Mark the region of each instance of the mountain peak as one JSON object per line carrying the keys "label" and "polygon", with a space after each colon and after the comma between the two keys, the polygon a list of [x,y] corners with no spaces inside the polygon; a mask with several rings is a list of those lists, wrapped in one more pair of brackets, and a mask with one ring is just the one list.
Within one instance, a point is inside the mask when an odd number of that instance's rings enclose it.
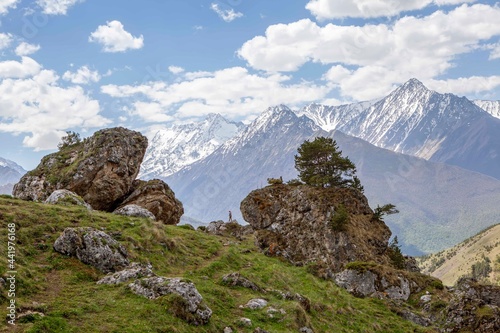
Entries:
{"label": "mountain peak", "polygon": [[404,83],[398,90],[402,90],[419,91],[427,91],[429,90],[422,82],[415,78],[411,78],[411,79]]}

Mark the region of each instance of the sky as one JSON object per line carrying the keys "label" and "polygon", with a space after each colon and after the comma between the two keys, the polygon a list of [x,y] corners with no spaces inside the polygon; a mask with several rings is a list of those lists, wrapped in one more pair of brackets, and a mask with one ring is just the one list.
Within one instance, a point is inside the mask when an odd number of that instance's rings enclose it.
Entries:
{"label": "sky", "polygon": [[0,156],[17,162],[28,170],[35,168],[43,156],[54,151],[66,131],[75,131],[85,138],[99,129],[122,126],[150,135],[163,126],[200,120],[210,113],[219,113],[231,120],[249,122],[271,105],[285,104],[295,110],[312,102],[335,105],[382,98],[410,78],[417,78],[429,88],[442,93],[448,92],[474,99],[500,100],[500,2],[467,0],[270,0],[34,0],[0,0]]}

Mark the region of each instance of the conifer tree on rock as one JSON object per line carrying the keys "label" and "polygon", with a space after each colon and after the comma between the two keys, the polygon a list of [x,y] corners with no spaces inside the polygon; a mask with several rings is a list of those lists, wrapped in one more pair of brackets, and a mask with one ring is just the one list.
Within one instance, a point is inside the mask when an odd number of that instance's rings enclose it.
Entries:
{"label": "conifer tree on rock", "polygon": [[353,162],[347,157],[343,157],[336,142],[332,138],[318,137],[311,142],[307,140],[298,148],[298,155],[295,155],[295,166],[299,173],[299,177],[305,184],[317,187],[353,187],[362,191],[359,180],[356,176],[356,168]]}

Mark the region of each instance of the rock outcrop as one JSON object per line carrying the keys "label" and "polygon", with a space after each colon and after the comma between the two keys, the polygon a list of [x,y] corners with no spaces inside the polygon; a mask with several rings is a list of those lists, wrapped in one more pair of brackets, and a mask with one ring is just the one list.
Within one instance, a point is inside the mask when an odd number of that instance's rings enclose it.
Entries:
{"label": "rock outcrop", "polygon": [[348,269],[336,274],[335,275],[334,280],[337,285],[345,289],[355,296],[362,297],[366,297],[370,296],[379,298],[383,298],[406,301],[408,300],[412,292],[419,291],[420,289],[414,282],[402,275],[396,276],[394,282],[372,271],[368,270],[362,270]]}
{"label": "rock outcrop", "polygon": [[457,286],[452,299],[445,311],[445,317],[444,328],[440,331],[448,333],[462,332],[491,333],[500,332],[500,287],[481,285],[471,279],[462,279],[457,282]]}
{"label": "rock outcrop", "polygon": [[120,271],[114,273],[110,273],[103,278],[98,281],[97,284],[106,284],[110,285],[123,283],[129,280],[155,276],[152,270],[152,264],[147,264],[131,263],[129,266]]}
{"label": "rock outcrop", "polygon": [[180,218],[183,214],[184,210],[181,202],[175,198],[175,194],[165,182],[156,179],[148,181],[135,180],[131,186],[130,193],[125,200],[121,203],[120,208],[129,205],[136,205],[145,208],[153,214],[157,220],[169,225],[175,225],[180,222]]}
{"label": "rock outcrop", "polygon": [[62,254],[70,256],[74,256],[84,263],[95,267],[101,271],[107,273],[116,271],[126,267],[129,265],[128,255],[126,249],[119,243],[106,233],[92,228],[66,228],[59,238],[54,242],[54,250]]}
{"label": "rock outcrop", "polygon": [[26,200],[43,201],[48,198],[51,193],[59,189],[66,189],[76,193],[95,209],[112,212],[130,191],[133,182],[137,175],[147,147],[147,138],[139,133],[123,128],[113,128],[99,131],[82,142],[66,147],[57,152],[44,157],[38,167],[21,178],[20,182],[14,186],[13,196]]}
{"label": "rock outcrop", "polygon": [[75,193],[68,190],[57,190],[52,193],[44,202],[48,204],[65,205],[77,205],[82,206],[90,210],[92,209],[89,204],[86,203],[80,196]]}
{"label": "rock outcrop", "polygon": [[[322,276],[332,278],[334,274],[343,270],[345,264],[354,261],[373,262],[381,264],[389,264],[389,259],[386,252],[391,232],[387,226],[382,221],[373,218],[373,213],[365,196],[357,190],[348,188],[317,188],[304,185],[297,186],[281,185],[274,185],[251,192],[241,203],[241,209],[244,219],[255,229],[258,246],[269,254],[281,256],[298,265],[312,264],[318,267],[318,273]],[[343,209],[348,213],[341,228],[333,223]]]}
{"label": "rock outcrop", "polygon": [[201,296],[193,283],[179,278],[153,277],[141,279],[129,284],[129,288],[135,293],[150,299],[155,299],[165,295],[174,294],[180,297],[182,301],[177,303],[182,304],[176,304],[177,308],[174,312],[177,316],[195,325],[202,325],[208,323],[213,311],[205,305]]}

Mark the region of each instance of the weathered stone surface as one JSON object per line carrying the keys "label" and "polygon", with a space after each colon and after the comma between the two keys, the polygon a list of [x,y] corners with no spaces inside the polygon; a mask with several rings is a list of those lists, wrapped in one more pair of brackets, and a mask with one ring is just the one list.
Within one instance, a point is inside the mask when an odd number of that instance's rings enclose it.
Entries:
{"label": "weathered stone surface", "polygon": [[266,300],[262,299],[252,299],[247,302],[247,304],[243,307],[253,310],[261,309],[267,306],[268,302]]}
{"label": "weathered stone surface", "polygon": [[249,327],[251,327],[253,324],[251,320],[251,319],[245,317],[241,317],[239,320],[239,324],[242,326]]}
{"label": "weathered stone surface", "polygon": [[127,267],[120,271],[114,273],[110,273],[96,283],[99,284],[109,284],[107,285],[116,284],[120,284],[132,279],[139,279],[145,277],[150,277],[155,276],[152,270],[152,264],[145,264],[133,263]]}
{"label": "weathered stone surface", "polygon": [[184,311],[191,314],[189,317],[191,323],[197,325],[206,324],[209,320],[212,314],[212,310],[202,303],[203,299],[193,283],[185,281],[179,278],[153,277],[141,279],[129,284],[129,288],[135,293],[150,299],[155,299],[162,296],[170,294],[180,295],[185,302],[185,307]]}
{"label": "weathered stone surface", "polygon": [[59,238],[55,241],[54,246],[55,251],[68,256],[74,256],[84,263],[95,267],[101,271],[106,273],[110,272],[114,272],[128,266],[129,262],[127,258],[127,253],[126,249],[110,236],[104,232],[91,228],[66,228]]}
{"label": "weathered stone surface", "polygon": [[83,199],[75,193],[68,190],[61,189],[63,190],[57,190],[52,193],[44,202],[48,204],[65,205],[76,205],[83,206],[90,210],[92,209],[90,205],[86,203]]}
{"label": "weathered stone surface", "polygon": [[337,285],[345,289],[357,297],[366,297],[370,296],[395,300],[401,300],[406,301],[410,296],[412,291],[409,280],[403,276],[398,276],[396,281],[389,282],[386,278],[381,276],[375,272],[368,270],[362,270],[348,269],[334,275],[334,280]]}
{"label": "weathered stone surface", "polygon": [[[386,253],[387,245],[391,233],[388,227],[381,221],[373,218],[373,212],[369,206],[366,197],[359,191],[347,188],[316,188],[304,185],[299,186],[273,185],[250,193],[241,203],[241,209],[244,219],[255,229],[258,246],[268,254],[282,256],[294,264],[301,265],[312,263],[321,267],[323,271],[318,274],[328,277],[332,277],[334,273],[341,271],[346,263],[353,261],[371,261],[382,264],[388,264],[389,260]],[[342,204],[350,215],[344,230],[335,230],[330,223]]]}
{"label": "weathered stone surface", "polygon": [[80,143],[64,148],[60,151],[44,157],[36,169],[26,174],[14,188],[13,195],[24,200],[43,201],[54,191],[60,189],[67,189],[81,196],[93,209],[108,211],[112,211],[117,205],[129,192],[133,181],[137,175],[147,147],[147,138],[139,133],[123,128],[113,128],[99,131],[89,138]]}
{"label": "weathered stone surface", "polygon": [[144,208],[134,204],[130,204],[123,206],[113,212],[114,214],[127,216],[148,218],[154,220],[156,220],[155,216],[148,210]]}
{"label": "weathered stone surface", "polygon": [[454,296],[449,305],[445,310],[445,320],[442,331],[448,333],[464,332],[487,333],[491,333],[500,332],[500,287],[481,285],[471,279],[462,279],[458,281]]}
{"label": "weathered stone surface", "polygon": [[299,329],[299,332],[302,333],[313,333],[315,332],[311,329],[307,327],[303,327]]}
{"label": "weathered stone surface", "polygon": [[375,284],[376,278],[377,280],[377,275],[370,271],[359,272],[356,270],[352,270],[348,269],[335,275],[334,280],[338,286],[344,288],[350,293],[359,297],[365,297],[373,295],[376,291]]}
{"label": "weathered stone surface", "polygon": [[249,280],[241,275],[241,274],[237,272],[234,272],[223,276],[222,281],[225,284],[231,286],[238,286],[251,289],[255,291],[262,291],[262,289],[254,283]]}
{"label": "weathered stone surface", "polygon": [[179,223],[184,210],[181,202],[175,198],[175,194],[165,182],[156,179],[148,181],[137,180],[133,182],[130,195],[121,203],[120,208],[132,204],[145,208],[153,214],[157,220],[169,225],[175,225]]}

